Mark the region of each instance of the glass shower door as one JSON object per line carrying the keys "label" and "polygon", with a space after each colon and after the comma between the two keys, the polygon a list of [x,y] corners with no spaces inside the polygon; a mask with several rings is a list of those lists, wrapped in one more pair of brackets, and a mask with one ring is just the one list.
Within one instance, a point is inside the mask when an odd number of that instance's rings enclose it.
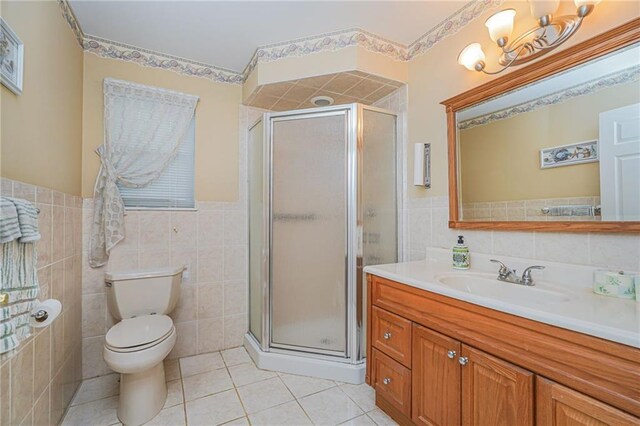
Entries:
{"label": "glass shower door", "polygon": [[346,351],[347,279],[346,267],[347,251],[347,211],[348,111],[343,110],[323,113],[272,118],[271,249],[270,253],[271,291],[271,346],[276,347],[344,356]]}

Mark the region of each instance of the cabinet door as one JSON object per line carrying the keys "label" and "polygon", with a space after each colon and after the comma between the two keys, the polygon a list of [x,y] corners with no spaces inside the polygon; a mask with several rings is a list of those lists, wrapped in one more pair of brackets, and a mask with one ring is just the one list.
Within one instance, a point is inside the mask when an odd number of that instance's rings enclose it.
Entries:
{"label": "cabinet door", "polygon": [[454,426],[460,424],[460,367],[458,360],[461,349],[460,342],[438,333],[414,324],[412,348],[412,419],[416,424],[429,425]]}
{"label": "cabinet door", "polygon": [[543,378],[537,377],[536,385],[537,397],[537,421],[539,425],[548,426],[598,426],[602,425],[623,426],[640,425],[640,419],[585,395]]}
{"label": "cabinet door", "polygon": [[463,345],[462,356],[459,361],[462,366],[462,420],[464,425],[484,425],[525,426],[534,424],[534,374],[476,349]]}

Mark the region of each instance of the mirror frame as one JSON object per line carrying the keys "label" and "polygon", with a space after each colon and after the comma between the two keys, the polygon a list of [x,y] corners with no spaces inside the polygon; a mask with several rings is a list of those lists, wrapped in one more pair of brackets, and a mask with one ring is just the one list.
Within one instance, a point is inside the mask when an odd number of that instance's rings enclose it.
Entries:
{"label": "mirror frame", "polygon": [[448,141],[449,219],[449,228],[486,230],[562,232],[597,232],[630,233],[640,232],[640,221],[619,222],[609,221],[592,222],[580,221],[461,221],[459,215],[459,184],[456,124],[456,112],[478,103],[540,80],[603,56],[622,48],[640,41],[640,17],[543,59],[532,64],[522,67],[442,102],[446,108]]}

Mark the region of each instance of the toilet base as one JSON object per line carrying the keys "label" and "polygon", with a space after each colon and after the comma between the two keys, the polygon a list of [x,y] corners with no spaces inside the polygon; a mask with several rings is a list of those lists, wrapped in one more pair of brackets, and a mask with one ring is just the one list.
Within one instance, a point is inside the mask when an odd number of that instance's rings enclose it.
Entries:
{"label": "toilet base", "polygon": [[164,406],[167,396],[167,387],[165,379],[164,364],[165,363],[161,362],[150,369],[139,373],[127,374],[121,374],[119,403],[117,413],[119,419],[125,426],[136,426],[144,424],[156,416]]}

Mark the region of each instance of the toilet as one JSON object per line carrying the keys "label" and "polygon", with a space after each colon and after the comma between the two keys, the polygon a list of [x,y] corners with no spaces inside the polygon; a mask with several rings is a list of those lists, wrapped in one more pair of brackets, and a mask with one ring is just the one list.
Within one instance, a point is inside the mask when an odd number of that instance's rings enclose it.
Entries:
{"label": "toilet", "polygon": [[106,364],[113,370],[121,374],[119,403],[117,411],[118,417],[123,424],[130,426],[140,425],[152,419],[163,407],[166,401],[167,393],[163,360],[168,356],[176,342],[176,332],[172,319],[167,315],[174,309],[179,299],[183,266],[153,269],[121,272],[105,272],[105,279],[108,308],[114,318],[120,321],[107,331],[103,353]]}

